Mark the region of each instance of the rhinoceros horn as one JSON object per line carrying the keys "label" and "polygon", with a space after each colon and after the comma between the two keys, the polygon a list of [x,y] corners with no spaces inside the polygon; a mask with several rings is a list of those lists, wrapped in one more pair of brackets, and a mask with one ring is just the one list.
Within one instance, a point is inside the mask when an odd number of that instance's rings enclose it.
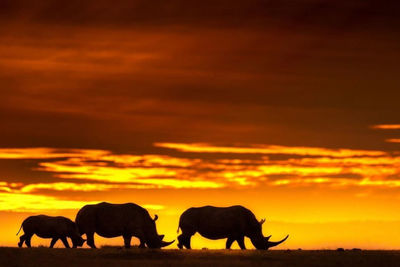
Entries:
{"label": "rhinoceros horn", "polygon": [[267,250],[268,248],[276,246],[284,242],[289,236],[288,234],[284,239],[280,240],[281,241],[273,242],[269,241],[270,236],[266,238],[266,246]]}
{"label": "rhinoceros horn", "polygon": [[161,247],[165,247],[171,245],[173,243],[174,243],[175,240],[174,240],[170,242],[161,241]]}

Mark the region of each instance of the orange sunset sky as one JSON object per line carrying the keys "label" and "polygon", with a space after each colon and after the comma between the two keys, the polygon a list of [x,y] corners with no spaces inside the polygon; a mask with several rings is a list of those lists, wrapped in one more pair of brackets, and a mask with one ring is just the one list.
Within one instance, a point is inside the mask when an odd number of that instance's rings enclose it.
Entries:
{"label": "orange sunset sky", "polygon": [[[180,214],[189,207],[207,205],[226,206],[240,204],[252,210],[258,219],[267,218],[262,231],[276,241],[290,233],[290,238],[278,249],[317,249],[332,248],[400,249],[400,87],[399,73],[400,49],[398,1],[358,0],[339,1],[317,0],[210,0],[198,1],[176,0],[113,0],[61,1],[1,0],[0,9],[0,246],[16,246],[19,238],[15,235],[23,219],[32,214],[63,215],[73,219],[82,205],[104,201],[117,203],[134,202],[148,209],[151,215],[158,214],[158,233],[166,235],[165,240],[175,239]],[[225,240],[209,241],[196,235],[192,240],[192,247],[224,248]],[[97,244],[123,244],[122,238],[107,239],[97,238]],[[50,240],[33,238],[33,246],[48,245]]]}

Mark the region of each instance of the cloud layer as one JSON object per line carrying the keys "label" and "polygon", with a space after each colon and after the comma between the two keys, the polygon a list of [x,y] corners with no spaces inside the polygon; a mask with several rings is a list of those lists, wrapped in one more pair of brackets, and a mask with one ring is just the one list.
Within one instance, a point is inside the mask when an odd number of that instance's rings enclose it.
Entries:
{"label": "cloud layer", "polygon": [[[170,189],[195,189],[254,188],[261,190],[266,187],[345,188],[354,187],[375,189],[380,188],[400,188],[400,156],[382,151],[342,149],[333,149],[310,147],[290,147],[270,145],[234,146],[220,146],[204,144],[178,143],[155,143],[154,146],[168,149],[171,153],[175,150],[180,151],[180,155],[156,154],[137,155],[133,154],[117,154],[106,150],[72,149],[28,148],[0,149],[0,160],[22,160],[33,159],[38,161],[30,171],[48,173],[53,177],[53,181],[36,183],[20,181],[16,182],[2,181],[0,187],[3,202],[20,200],[20,207],[36,209],[40,207],[31,203],[50,202],[62,209],[68,207],[72,209],[82,205],[83,201],[56,199],[51,192],[104,192],[112,190]],[[11,205],[6,208],[21,209]]]}

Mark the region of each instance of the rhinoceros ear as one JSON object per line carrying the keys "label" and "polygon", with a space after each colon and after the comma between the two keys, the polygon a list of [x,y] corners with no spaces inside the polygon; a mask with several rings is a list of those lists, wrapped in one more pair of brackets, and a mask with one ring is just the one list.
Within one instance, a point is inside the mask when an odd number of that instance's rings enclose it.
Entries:
{"label": "rhinoceros ear", "polygon": [[266,219],[265,221],[265,217],[264,219],[261,219],[259,223],[260,223],[261,226],[264,222],[265,224]]}
{"label": "rhinoceros ear", "polygon": [[152,220],[155,221],[158,219],[158,215],[155,215],[154,219]]}
{"label": "rhinoceros ear", "polygon": [[163,240],[163,239],[165,235],[159,235],[159,239],[162,240]]}

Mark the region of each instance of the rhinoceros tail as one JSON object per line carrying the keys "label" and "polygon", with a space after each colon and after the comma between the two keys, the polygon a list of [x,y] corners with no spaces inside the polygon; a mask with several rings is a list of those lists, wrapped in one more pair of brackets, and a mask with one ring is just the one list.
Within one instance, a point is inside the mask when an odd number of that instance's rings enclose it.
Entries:
{"label": "rhinoceros tail", "polygon": [[18,236],[19,233],[22,227],[22,223],[16,235]]}

